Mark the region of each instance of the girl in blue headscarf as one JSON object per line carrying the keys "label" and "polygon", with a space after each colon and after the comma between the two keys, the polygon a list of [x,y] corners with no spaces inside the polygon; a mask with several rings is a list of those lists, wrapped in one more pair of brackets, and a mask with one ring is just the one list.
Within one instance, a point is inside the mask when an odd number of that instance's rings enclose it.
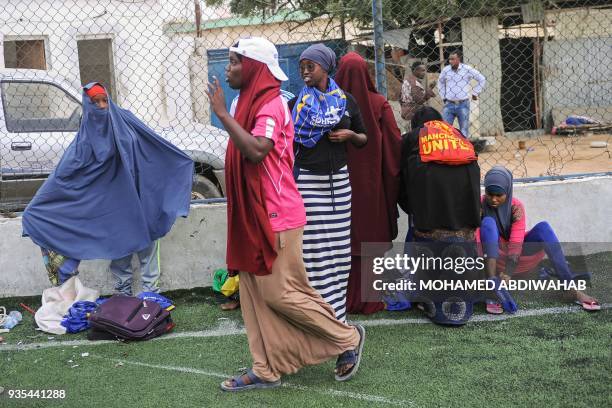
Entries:
{"label": "girl in blue headscarf", "polygon": [[342,321],[346,320],[346,299],[349,273],[351,269],[351,189],[347,164],[347,142],[359,148],[367,143],[366,130],[358,105],[353,96],[342,90],[329,75],[337,65],[334,51],[322,44],[316,44],[307,48],[300,56],[300,72],[305,84],[298,96],[290,101],[295,130],[294,145],[295,159],[294,176],[305,204],[307,223],[304,230],[303,252],[306,269],[310,283],[335,310],[336,317]]}
{"label": "girl in blue headscarf", "polygon": [[118,259],[151,247],[153,242],[167,233],[178,216],[188,216],[193,169],[193,161],[180,150],[159,136],[131,113],[115,105],[102,85],[92,82],[84,87],[82,100],[83,116],[79,131],[53,172],[41,187],[24,212],[22,220],[23,234],[41,247],[46,268],[53,285],[60,284],[77,273],[80,259]]}
{"label": "girl in blue headscarf", "polygon": [[[579,279],[583,279],[589,275],[576,275],[570,270],[558,239],[550,224],[546,222],[539,222],[530,230],[526,231],[526,215],[524,206],[520,200],[513,196],[513,180],[511,172],[502,166],[495,166],[486,173],[484,181],[485,194],[482,198],[482,219],[478,237],[482,243],[484,251],[487,256],[487,272],[489,276],[509,279],[514,274],[523,274],[535,269],[546,254],[551,261],[554,269],[553,273],[561,280],[566,282]],[[600,310],[597,300],[578,290],[570,290],[576,301],[586,310]],[[504,309],[498,302],[490,300],[487,303],[487,312],[494,314],[503,313]]]}

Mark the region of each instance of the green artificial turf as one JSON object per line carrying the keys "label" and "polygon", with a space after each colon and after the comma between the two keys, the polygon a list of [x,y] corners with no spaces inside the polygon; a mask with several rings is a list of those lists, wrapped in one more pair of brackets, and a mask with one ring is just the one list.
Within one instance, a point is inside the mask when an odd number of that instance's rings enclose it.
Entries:
{"label": "green artificial turf", "polygon": [[[0,407],[324,407],[366,407],[389,406],[440,407],[514,407],[518,406],[573,407],[612,407],[612,311],[608,309],[595,313],[577,312],[514,318],[502,321],[472,322],[460,328],[441,327],[430,324],[410,324],[404,321],[423,317],[415,310],[399,313],[385,312],[366,317],[350,317],[369,322],[363,361],[358,375],[348,383],[336,383],[333,378],[333,361],[317,366],[304,368],[298,373],[284,378],[285,386],[280,389],[230,394],[221,392],[218,385],[226,375],[234,375],[251,364],[245,334],[204,337],[195,332],[242,325],[240,311],[221,312],[209,288],[167,293],[177,304],[173,317],[177,324],[175,332],[187,336],[136,343],[87,343],[76,346],[63,344],[68,340],[85,340],[85,334],[53,336],[34,331],[32,316],[26,315],[24,321],[4,337],[6,345],[49,343],[57,346],[41,349],[5,350],[0,346]],[[595,275],[590,292],[605,303],[610,301],[609,254],[590,256],[589,261]],[[555,293],[525,293],[516,295],[522,310],[567,306],[568,300]],[[66,390],[66,398],[61,400],[23,399],[8,399],[10,389],[36,390],[57,389]],[[34,308],[39,306],[37,298],[0,299],[0,304],[11,310],[23,301]],[[376,325],[375,319],[403,319],[386,325]],[[484,309],[478,305],[476,311],[480,316]]]}
{"label": "green artificial turf", "polygon": [[[0,400],[0,406],[42,406],[89,407],[134,406],[142,407],[277,406],[283,407],[378,406],[394,405],[426,407],[527,406],[568,406],[601,407],[610,405],[612,313],[608,310],[595,314],[579,313],[520,318],[499,322],[479,322],[460,328],[447,328],[426,324],[368,327],[364,358],[358,376],[348,383],[336,383],[332,378],[333,363],[307,368],[285,379],[291,386],[280,389],[231,394],[221,392],[218,387],[223,375],[236,374],[238,369],[250,365],[245,335],[199,338],[185,338],[141,343],[85,345],[0,353],[1,383],[6,390]],[[64,389],[68,395],[65,400],[8,400],[7,389]],[[139,366],[134,362],[167,368]],[[333,395],[333,390],[348,394]],[[190,369],[201,370],[197,372],[182,372]]]}

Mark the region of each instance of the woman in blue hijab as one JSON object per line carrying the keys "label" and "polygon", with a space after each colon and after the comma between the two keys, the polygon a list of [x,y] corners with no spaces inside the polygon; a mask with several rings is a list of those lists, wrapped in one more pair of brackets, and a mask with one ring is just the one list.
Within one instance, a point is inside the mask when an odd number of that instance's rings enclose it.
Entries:
{"label": "woman in blue hijab", "polygon": [[83,116],[79,131],[55,169],[26,208],[22,219],[23,233],[42,249],[43,259],[53,285],[60,284],[77,273],[80,260],[93,259],[118,259],[150,247],[153,242],[167,234],[178,216],[188,216],[193,169],[193,162],[187,155],[155,133],[130,112],[115,105],[104,88],[99,83],[90,83],[83,88]]}
{"label": "woman in blue hijab", "polygon": [[[548,222],[539,222],[530,230],[526,230],[526,213],[523,203],[513,195],[513,178],[511,172],[503,166],[495,166],[486,173],[484,181],[485,194],[481,199],[483,216],[479,233],[479,238],[483,245],[484,251],[488,259],[486,264],[488,276],[508,279],[514,275],[524,274],[536,268],[546,254],[553,265],[553,269],[549,274],[557,277],[564,282],[588,278],[589,274],[577,275],[570,270],[558,238]],[[569,290],[577,303],[581,305],[583,309],[591,311],[601,309],[597,300],[578,290]],[[494,314],[504,313],[505,307],[495,301],[487,300],[487,312]]]}

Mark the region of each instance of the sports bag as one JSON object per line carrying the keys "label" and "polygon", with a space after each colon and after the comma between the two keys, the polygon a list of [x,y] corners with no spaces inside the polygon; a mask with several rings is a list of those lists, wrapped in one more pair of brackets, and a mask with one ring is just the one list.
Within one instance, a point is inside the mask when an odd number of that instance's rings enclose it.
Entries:
{"label": "sports bag", "polygon": [[173,329],[175,325],[170,317],[170,313],[154,301],[144,300],[137,297],[121,295],[115,295],[93,311],[89,318],[92,329],[88,339],[116,338],[130,340],[147,340],[156,337]]}

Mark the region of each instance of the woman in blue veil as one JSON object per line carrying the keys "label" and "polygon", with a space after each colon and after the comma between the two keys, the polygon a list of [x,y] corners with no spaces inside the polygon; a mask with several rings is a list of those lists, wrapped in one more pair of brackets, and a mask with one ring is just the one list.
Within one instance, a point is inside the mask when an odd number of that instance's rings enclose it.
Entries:
{"label": "woman in blue veil", "polygon": [[130,112],[115,105],[102,85],[98,83],[90,83],[83,88],[83,116],[78,133],[53,172],[41,187],[24,212],[22,220],[23,233],[42,249],[43,259],[53,285],[60,284],[77,273],[80,260],[95,259],[117,259],[150,247],[153,242],[168,233],[177,217],[188,215],[194,163],[186,154],[154,132]]}

